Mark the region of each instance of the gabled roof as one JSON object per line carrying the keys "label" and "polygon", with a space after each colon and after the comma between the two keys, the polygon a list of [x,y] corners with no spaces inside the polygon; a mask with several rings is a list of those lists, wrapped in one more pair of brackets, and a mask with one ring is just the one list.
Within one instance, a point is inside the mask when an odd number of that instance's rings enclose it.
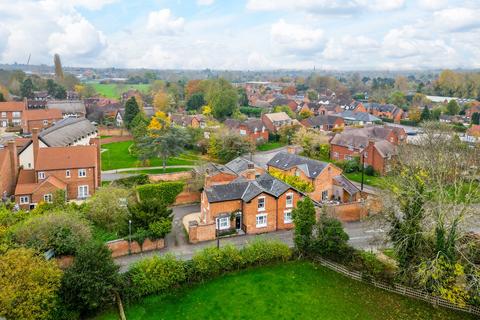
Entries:
{"label": "gabled roof", "polygon": [[300,156],[286,152],[278,152],[266,165],[279,169],[286,170],[291,168],[296,167],[304,172],[307,177],[312,178],[316,178],[328,165],[328,163]]}
{"label": "gabled roof", "polygon": [[225,167],[234,172],[237,174],[239,174],[247,170],[249,164],[253,164],[255,168],[256,167],[255,163],[242,157],[237,157],[231,161],[226,164],[225,163]]}
{"label": "gabled roof", "polygon": [[74,114],[79,113],[84,114],[86,113],[86,109],[85,105],[83,101],[67,100],[63,101],[48,101],[47,106],[50,109],[58,109],[62,111],[62,113],[67,114]]}
{"label": "gabled roof", "polygon": [[15,111],[23,111],[26,109],[25,102],[23,101],[9,101],[5,102],[0,102],[0,112]]}
{"label": "gabled roof", "polygon": [[338,119],[342,119],[342,123],[343,122],[343,118],[339,116],[333,115],[317,115],[319,116],[310,117],[306,119],[305,118],[305,123],[309,124],[312,127],[319,127],[324,125],[328,125],[333,126]]}
{"label": "gabled roof", "polygon": [[82,118],[66,118],[59,121],[54,125],[40,132],[39,138],[49,146],[66,146],[74,143],[74,142],[94,133],[98,131],[96,128],[88,119]]}
{"label": "gabled roof", "polygon": [[31,110],[26,110],[25,113],[25,119],[28,121],[42,120],[57,119],[61,119],[63,118],[61,110],[55,109],[33,109]]}
{"label": "gabled roof", "polygon": [[57,147],[39,148],[37,154],[35,168],[37,171],[58,170],[76,168],[87,168],[96,167],[97,163],[97,146],[93,145],[81,146]]}
{"label": "gabled roof", "polygon": [[378,117],[374,116],[367,112],[354,112],[350,110],[346,110],[346,111],[336,114],[336,116],[340,116],[346,120],[357,121],[368,122],[372,122],[382,121]]}
{"label": "gabled roof", "polygon": [[330,142],[331,144],[343,146],[347,147],[362,148],[366,147],[370,139],[377,140],[385,140],[392,131],[391,127],[373,126],[368,127],[360,128],[354,128],[346,129],[343,133],[338,133],[334,136]]}
{"label": "gabled roof", "polygon": [[276,113],[270,113],[263,115],[265,116],[271,120],[272,122],[277,121],[290,121],[292,120],[288,115],[286,112],[278,112]]}
{"label": "gabled roof", "polygon": [[[19,181],[15,189],[15,195],[25,195],[32,194],[45,184],[50,184],[54,187],[58,189],[66,189],[67,184],[59,179],[52,175],[44,180],[38,183],[32,182],[26,182],[22,183]],[[34,170],[21,170],[20,173],[21,175],[23,171],[28,171],[27,174],[31,176],[33,171],[33,179],[35,172]]]}
{"label": "gabled roof", "polygon": [[255,180],[249,180],[241,179],[227,184],[211,186],[205,190],[209,203],[235,200],[250,201],[257,196],[263,193],[269,194],[277,198],[288,190],[293,188],[292,187],[277,179],[268,174],[263,174]]}
{"label": "gabled roof", "polygon": [[349,180],[344,176],[342,175],[337,176],[333,177],[334,183],[342,187],[345,191],[351,195],[353,195],[361,191]]}

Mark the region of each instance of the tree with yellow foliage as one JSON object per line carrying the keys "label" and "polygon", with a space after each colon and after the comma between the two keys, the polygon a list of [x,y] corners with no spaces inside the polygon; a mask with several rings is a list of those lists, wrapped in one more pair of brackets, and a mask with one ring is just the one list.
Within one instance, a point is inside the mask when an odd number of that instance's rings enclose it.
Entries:
{"label": "tree with yellow foliage", "polygon": [[202,109],[202,114],[206,116],[210,116],[212,113],[212,109],[209,105],[205,105]]}
{"label": "tree with yellow foliage", "polygon": [[421,119],[421,113],[420,108],[416,107],[412,107],[409,111],[408,114],[409,120],[419,122]]}
{"label": "tree with yellow foliage", "polygon": [[171,124],[171,120],[168,116],[168,115],[163,112],[159,111],[158,110],[152,118],[149,125],[148,124],[148,129],[149,131],[156,130],[156,131],[161,130],[168,128]]}
{"label": "tree with yellow foliage", "polygon": [[62,272],[54,261],[46,261],[43,257],[36,254],[34,250],[22,248],[10,250],[0,257],[0,316],[10,319],[51,319],[51,312],[56,308],[57,293],[61,283]]}

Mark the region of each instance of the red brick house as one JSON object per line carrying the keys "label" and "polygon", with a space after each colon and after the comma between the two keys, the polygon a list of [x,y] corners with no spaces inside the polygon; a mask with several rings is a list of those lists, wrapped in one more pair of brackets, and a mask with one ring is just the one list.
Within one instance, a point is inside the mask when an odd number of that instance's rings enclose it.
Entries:
{"label": "red brick house", "polygon": [[22,122],[22,127],[23,133],[30,133],[33,128],[37,128],[44,129],[50,127],[58,121],[62,120],[63,118],[61,110],[55,109],[37,109],[35,110],[24,110],[24,118]]}
{"label": "red brick house", "polygon": [[329,115],[317,115],[319,116],[310,117],[305,119],[300,122],[304,127],[316,129],[323,131],[331,131],[337,128],[342,128],[345,126],[345,122],[343,118],[339,116]]}
{"label": "red brick house", "polygon": [[241,121],[233,119],[229,119],[225,120],[224,124],[231,130],[243,136],[248,137],[248,139],[255,143],[260,142],[268,142],[269,138],[269,133],[266,127],[263,123],[261,119],[250,118],[244,121]]}
{"label": "red brick house", "polygon": [[396,156],[396,146],[406,141],[406,134],[403,128],[383,126],[370,126],[362,128],[347,128],[344,132],[336,134],[330,141],[330,159],[336,161],[347,161],[357,157],[364,155],[365,166],[371,165],[376,171],[383,175],[390,170],[390,160]]}
{"label": "red brick house", "polygon": [[9,101],[7,102],[0,102],[0,127],[5,128],[10,127],[14,127],[20,129],[22,125],[22,121],[24,117],[24,113],[26,109],[26,101]]}
{"label": "red brick house", "polygon": [[[405,118],[406,114],[402,109],[392,104],[367,103],[363,105],[367,112],[377,117],[382,118],[392,119],[395,123],[399,123],[399,121]],[[358,112],[359,110],[355,110]]]}
{"label": "red brick house", "polygon": [[328,202],[334,200],[343,203],[353,202],[361,199],[361,193],[359,189],[349,181],[346,177],[342,175],[342,170],[333,164],[320,161],[285,152],[278,153],[267,163],[268,171],[272,171],[279,170],[285,174],[298,177],[304,181],[312,183],[314,188],[313,192],[307,194],[313,200],[319,202]]}
{"label": "red brick house", "polygon": [[82,200],[90,197],[101,184],[100,142],[98,138],[91,139],[90,145],[84,146],[50,147],[40,147],[38,135],[34,134],[32,138],[34,164],[34,169],[20,169],[15,190],[15,202],[23,209],[30,209],[34,207],[42,201],[51,202],[56,190],[64,190],[66,195],[67,200]]}
{"label": "red brick house", "polygon": [[283,112],[279,112],[275,113],[271,113],[263,114],[262,117],[262,121],[265,126],[267,130],[273,133],[277,132],[281,127],[287,126],[291,125],[295,123],[288,115],[287,113]]}
{"label": "red brick house", "polygon": [[251,170],[246,177],[241,177],[229,183],[214,185],[205,188],[201,197],[201,207],[200,220],[202,224],[214,224],[219,233],[233,230],[242,231],[248,234],[255,234],[293,228],[292,209],[296,207],[296,203],[301,197],[300,193],[288,185],[266,173],[255,178],[255,171]]}

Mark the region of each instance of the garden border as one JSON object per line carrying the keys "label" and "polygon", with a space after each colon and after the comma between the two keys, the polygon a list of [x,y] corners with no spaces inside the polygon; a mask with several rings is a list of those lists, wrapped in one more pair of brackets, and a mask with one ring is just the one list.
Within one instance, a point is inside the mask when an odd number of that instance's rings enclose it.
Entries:
{"label": "garden border", "polygon": [[365,281],[364,277],[362,277],[362,273],[358,271],[354,271],[350,270],[344,266],[325,259],[320,257],[316,257],[312,260],[329,269],[342,274],[352,279],[363,282],[369,283],[378,288],[412,298],[425,301],[435,306],[441,306],[446,308],[469,313],[480,317],[480,307],[478,307],[471,305],[460,306],[440,297],[433,296],[427,292],[396,284],[390,284],[380,281],[373,280],[371,281]]}

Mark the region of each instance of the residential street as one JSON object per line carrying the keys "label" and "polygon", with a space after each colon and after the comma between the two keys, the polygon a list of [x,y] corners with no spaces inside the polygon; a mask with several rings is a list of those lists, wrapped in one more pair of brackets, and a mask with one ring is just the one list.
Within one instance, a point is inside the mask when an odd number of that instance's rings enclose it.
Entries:
{"label": "residential street", "polygon": [[[189,259],[193,256],[195,252],[204,248],[217,245],[217,241],[208,241],[195,244],[189,244],[181,222],[183,217],[188,214],[200,211],[200,204],[181,206],[173,208],[174,216],[172,232],[165,237],[166,246],[165,249],[116,258],[115,261],[121,268],[122,273],[127,271],[130,265],[139,260],[156,255],[172,254],[181,259]],[[369,222],[353,222],[344,224],[345,229],[350,237],[350,242],[354,247],[366,250],[373,250],[377,248],[381,242],[377,240],[384,235],[384,230],[372,227]],[[270,239],[277,239],[293,247],[293,231],[278,231],[259,235],[247,235],[224,238],[220,239],[220,247],[230,243],[239,248],[243,247],[247,243],[257,238]]]}

